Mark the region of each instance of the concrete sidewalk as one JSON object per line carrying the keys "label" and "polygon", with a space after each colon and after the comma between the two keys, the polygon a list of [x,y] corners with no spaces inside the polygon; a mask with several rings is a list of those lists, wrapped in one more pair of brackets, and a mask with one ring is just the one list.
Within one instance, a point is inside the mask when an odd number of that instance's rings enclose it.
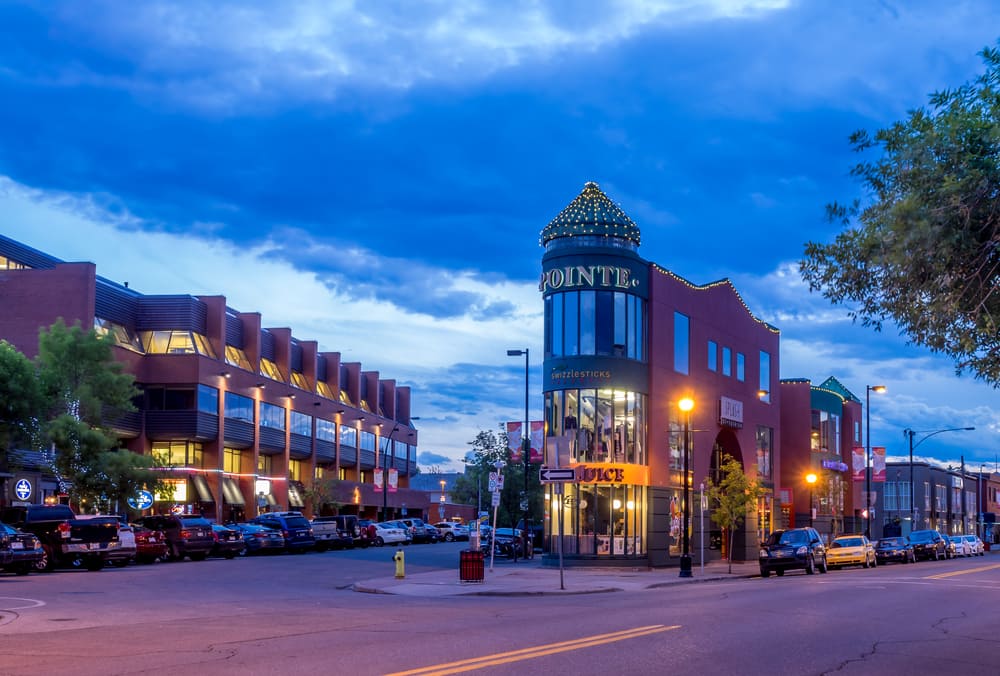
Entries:
{"label": "concrete sidewalk", "polygon": [[536,556],[533,560],[513,562],[497,558],[491,571],[488,557],[486,561],[483,582],[463,582],[459,580],[458,560],[454,569],[408,575],[403,579],[384,577],[356,583],[351,587],[356,592],[436,597],[470,595],[517,596],[602,593],[640,590],[680,584],[751,577],[759,575],[758,562],[734,563],[730,574],[728,562],[716,561],[705,564],[704,571],[695,563],[692,578],[680,578],[678,567],[655,569],[626,567],[618,568],[564,568],[560,585],[560,568],[541,565],[541,556]]}

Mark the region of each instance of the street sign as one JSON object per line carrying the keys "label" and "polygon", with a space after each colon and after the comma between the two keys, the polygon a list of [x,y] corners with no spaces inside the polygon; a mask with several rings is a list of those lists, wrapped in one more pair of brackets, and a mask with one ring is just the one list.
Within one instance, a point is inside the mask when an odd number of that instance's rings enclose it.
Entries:
{"label": "street sign", "polygon": [[575,468],[551,468],[541,467],[539,474],[540,482],[544,483],[565,482],[575,482]]}
{"label": "street sign", "polygon": [[489,472],[488,488],[489,492],[496,492],[498,483],[498,472]]}
{"label": "street sign", "polygon": [[492,495],[491,506],[498,507],[500,503],[500,493],[495,491]]}

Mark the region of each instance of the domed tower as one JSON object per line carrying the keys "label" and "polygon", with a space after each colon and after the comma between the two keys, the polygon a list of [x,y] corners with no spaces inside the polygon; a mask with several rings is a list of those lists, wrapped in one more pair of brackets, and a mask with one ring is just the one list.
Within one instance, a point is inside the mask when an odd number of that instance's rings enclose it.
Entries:
{"label": "domed tower", "polygon": [[[586,183],[581,193],[542,230],[540,242],[544,249],[540,286],[544,301],[544,351],[543,378],[547,463],[568,466],[575,467],[576,481],[563,487],[564,555],[578,557],[632,560],[645,557],[647,487],[649,483],[647,431],[648,403],[648,354],[647,303],[649,295],[649,264],[639,257],[640,228],[592,182]],[[554,534],[558,523],[553,517],[548,524]],[[558,508],[548,510],[557,518]]]}

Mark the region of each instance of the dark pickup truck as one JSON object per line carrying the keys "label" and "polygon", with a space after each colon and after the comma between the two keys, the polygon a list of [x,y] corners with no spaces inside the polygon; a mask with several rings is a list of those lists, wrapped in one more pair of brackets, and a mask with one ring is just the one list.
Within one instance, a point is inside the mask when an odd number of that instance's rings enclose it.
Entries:
{"label": "dark pickup truck", "polygon": [[119,546],[118,531],[118,521],[116,517],[97,517],[84,520],[79,520],[68,505],[31,505],[5,508],[0,515],[0,521],[26,532],[34,534],[41,542],[45,554],[36,564],[36,569],[46,571],[65,566],[82,566],[94,572],[104,567],[109,555]]}

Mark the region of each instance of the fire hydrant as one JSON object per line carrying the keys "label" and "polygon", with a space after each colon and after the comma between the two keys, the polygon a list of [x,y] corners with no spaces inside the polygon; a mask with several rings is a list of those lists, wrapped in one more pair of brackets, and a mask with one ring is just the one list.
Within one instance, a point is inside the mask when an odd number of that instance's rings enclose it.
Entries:
{"label": "fire hydrant", "polygon": [[393,556],[393,560],[395,563],[395,579],[403,579],[405,576],[405,556],[403,551],[400,547]]}

